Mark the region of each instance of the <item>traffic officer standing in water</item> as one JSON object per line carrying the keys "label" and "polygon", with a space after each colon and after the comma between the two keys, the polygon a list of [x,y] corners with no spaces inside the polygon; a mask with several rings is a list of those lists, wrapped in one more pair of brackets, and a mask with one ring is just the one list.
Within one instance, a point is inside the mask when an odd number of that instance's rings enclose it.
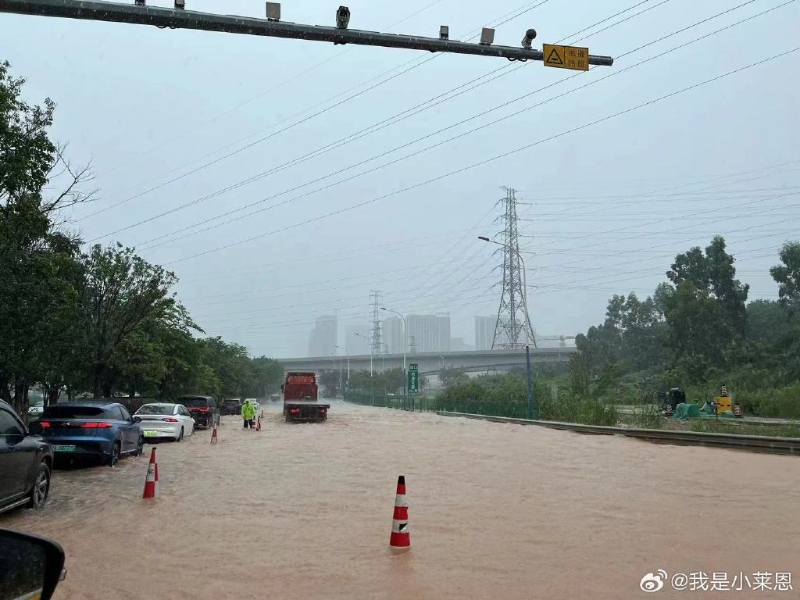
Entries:
{"label": "traffic officer standing in water", "polygon": [[247,399],[242,406],[241,410],[241,414],[243,419],[244,424],[244,428],[254,428],[255,407],[249,399]]}

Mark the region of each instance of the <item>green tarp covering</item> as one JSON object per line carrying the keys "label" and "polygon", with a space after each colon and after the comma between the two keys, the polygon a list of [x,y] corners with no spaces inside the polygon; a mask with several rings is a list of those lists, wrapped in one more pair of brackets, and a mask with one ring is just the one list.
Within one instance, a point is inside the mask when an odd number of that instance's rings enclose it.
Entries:
{"label": "green tarp covering", "polygon": [[696,404],[686,403],[681,403],[677,405],[674,415],[674,418],[678,419],[685,420],[689,418],[696,418],[702,416],[698,406]]}

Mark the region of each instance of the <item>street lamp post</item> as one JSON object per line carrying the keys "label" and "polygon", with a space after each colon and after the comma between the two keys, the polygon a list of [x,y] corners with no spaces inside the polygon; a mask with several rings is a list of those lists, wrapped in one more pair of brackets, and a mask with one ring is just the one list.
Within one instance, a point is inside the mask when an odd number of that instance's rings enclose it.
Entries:
{"label": "street lamp post", "polygon": [[[370,346],[370,377],[372,377],[373,373],[373,348],[371,344]],[[357,332],[355,332],[355,336],[361,337],[368,341],[369,341],[369,338]],[[348,369],[349,371],[349,367],[348,365]],[[349,361],[348,364],[349,366]]]}
{"label": "street lamp post", "polygon": [[337,345],[336,348],[344,350],[346,355],[347,367],[347,379],[349,382],[350,372],[350,358],[349,353],[347,349]]}
{"label": "street lamp post", "polygon": [[[374,392],[373,369],[373,359],[374,349],[371,343],[370,344],[370,385],[371,403],[374,407]],[[355,335],[363,338],[369,342],[370,341],[368,337],[360,333],[356,332]]]}
{"label": "street lamp post", "polygon": [[[538,410],[534,410],[532,383],[532,374],[530,358],[530,349],[528,344],[526,344],[526,362],[527,384],[527,415],[529,419],[533,419],[535,412],[538,419]],[[522,263],[523,273],[523,287],[524,299],[527,315],[527,282],[526,267],[524,259],[518,249],[508,245],[489,238],[485,236],[478,236],[478,239],[482,241],[495,244],[500,246],[515,253]]]}
{"label": "street lamp post", "polygon": [[[332,373],[335,377],[336,367],[336,359],[335,355],[331,354],[332,369]],[[336,393],[334,393],[334,398],[336,397]],[[338,389],[337,387],[337,391],[338,393]]]}
{"label": "street lamp post", "polygon": [[406,318],[400,313],[396,311],[382,307],[381,306],[381,310],[393,313],[400,317],[402,320],[404,325],[403,358],[403,383],[404,395],[403,393],[404,403],[407,398],[407,385],[406,362],[406,357],[407,335],[408,334],[407,327]]}
{"label": "street lamp post", "polygon": [[[345,352],[347,360],[347,375],[345,383],[345,391],[349,390],[350,366],[350,360],[349,353],[347,349],[337,345],[336,348],[339,349],[343,349]],[[341,374],[342,370],[340,361],[340,387],[341,385]]]}

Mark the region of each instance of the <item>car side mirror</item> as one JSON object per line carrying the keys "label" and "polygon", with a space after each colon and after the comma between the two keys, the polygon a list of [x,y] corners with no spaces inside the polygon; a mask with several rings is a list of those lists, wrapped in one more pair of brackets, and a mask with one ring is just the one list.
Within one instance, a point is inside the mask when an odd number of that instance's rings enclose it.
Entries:
{"label": "car side mirror", "polygon": [[4,436],[7,443],[11,446],[21,443],[26,437],[29,433],[25,429],[23,433],[17,433],[11,434]]}
{"label": "car side mirror", "polygon": [[142,422],[142,418],[139,416],[134,416],[133,418],[133,422],[136,423],[140,423]]}
{"label": "car side mirror", "polygon": [[14,598],[39,598],[43,600],[50,600],[59,581],[63,580],[66,573],[63,569],[65,557],[62,547],[51,540],[10,530],[0,529],[0,563],[3,567],[0,573],[0,580],[3,600]]}

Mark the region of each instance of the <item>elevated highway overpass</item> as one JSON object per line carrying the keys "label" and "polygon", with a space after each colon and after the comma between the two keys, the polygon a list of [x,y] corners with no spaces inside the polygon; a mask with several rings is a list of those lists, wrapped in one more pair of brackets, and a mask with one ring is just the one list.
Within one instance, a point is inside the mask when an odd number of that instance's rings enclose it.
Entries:
{"label": "elevated highway overpass", "polygon": [[[467,371],[483,371],[492,369],[505,370],[526,365],[525,349],[509,350],[463,351],[459,352],[407,354],[407,363],[418,363],[420,374],[436,373],[445,368],[458,368]],[[337,355],[333,356],[277,359],[286,371],[313,371],[317,372],[345,368],[349,357]],[[531,348],[531,363],[538,363],[567,361],[572,353],[578,350],[574,347],[557,347],[553,348]],[[403,354],[384,354],[372,356],[372,369],[378,372],[403,367]],[[370,370],[370,355],[354,355],[349,358],[350,371]]]}

